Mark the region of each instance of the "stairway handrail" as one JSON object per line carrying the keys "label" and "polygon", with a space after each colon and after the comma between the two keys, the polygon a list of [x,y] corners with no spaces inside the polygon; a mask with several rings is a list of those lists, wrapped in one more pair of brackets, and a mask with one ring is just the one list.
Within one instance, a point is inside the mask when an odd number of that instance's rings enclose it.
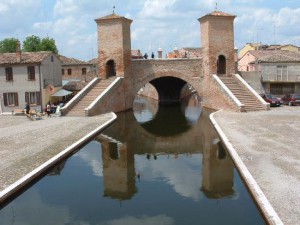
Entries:
{"label": "stairway handrail", "polygon": [[85,107],[85,111],[88,111],[94,107],[99,101],[110,89],[112,87],[121,79],[122,79],[122,77],[118,77],[102,92],[86,109]]}
{"label": "stairway handrail", "polygon": [[[88,90],[90,90],[91,87],[95,85],[95,83],[97,83],[99,79],[100,78],[96,77],[91,81],[80,91],[65,105],[61,108],[61,111],[63,112],[68,112],[70,108],[71,108],[85,95]],[[64,114],[66,113],[63,113],[63,115]]]}
{"label": "stairway handrail", "polygon": [[245,106],[245,105],[240,102],[235,96],[232,92],[223,82],[216,74],[213,74],[213,77],[218,83],[227,94],[234,102],[238,107],[241,111],[242,111]]}
{"label": "stairway handrail", "polygon": [[257,99],[263,104],[266,109],[270,109],[270,103],[265,102],[265,101],[251,86],[238,74],[234,74],[237,79],[242,83],[243,83],[246,88],[253,94],[254,94]]}

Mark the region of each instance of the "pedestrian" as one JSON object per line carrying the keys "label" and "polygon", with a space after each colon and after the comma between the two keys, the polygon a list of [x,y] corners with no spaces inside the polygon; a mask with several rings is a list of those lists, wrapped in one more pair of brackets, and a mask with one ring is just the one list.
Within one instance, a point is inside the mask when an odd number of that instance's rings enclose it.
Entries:
{"label": "pedestrian", "polygon": [[148,58],[148,54],[146,52],[144,55],[145,60],[146,59]]}
{"label": "pedestrian", "polygon": [[28,102],[26,102],[25,111],[26,109],[26,114],[28,115],[30,111],[30,106]]}
{"label": "pedestrian", "polygon": [[155,56],[153,52],[152,52],[151,57],[153,60]]}
{"label": "pedestrian", "polygon": [[46,112],[48,116],[48,119],[50,117],[51,119],[51,108],[49,102],[46,106]]}

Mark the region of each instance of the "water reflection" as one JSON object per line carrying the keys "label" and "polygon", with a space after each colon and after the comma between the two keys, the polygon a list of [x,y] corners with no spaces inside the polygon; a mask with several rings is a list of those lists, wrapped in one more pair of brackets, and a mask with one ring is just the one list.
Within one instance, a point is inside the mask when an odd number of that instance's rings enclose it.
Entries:
{"label": "water reflection", "polygon": [[[192,98],[187,99],[183,107],[177,104],[171,104],[165,105],[158,110],[154,110],[155,115],[151,115],[150,111],[145,115],[153,119],[146,122],[144,119],[137,121],[137,114],[148,109],[150,103],[153,109],[157,103],[153,101],[148,102],[142,98],[139,99],[138,110],[134,114],[130,111],[117,115],[120,119],[95,139],[102,144],[103,176],[104,174],[105,195],[122,200],[132,198],[133,195],[137,193],[136,180],[147,180],[164,179],[170,184],[177,193],[184,197],[190,197],[197,201],[200,197],[199,188],[208,198],[216,198],[228,196],[234,196],[233,181],[233,165],[229,157],[225,157],[226,153],[223,148],[223,156],[220,155],[220,148],[223,147],[216,133],[212,127],[208,117],[211,111],[201,109],[199,101],[197,97],[192,96]],[[143,164],[139,163],[135,163],[134,157],[139,158],[138,162],[143,160]],[[191,106],[192,110],[185,110]],[[142,160],[139,156],[146,157]],[[199,167],[202,160],[202,168]]]}
{"label": "water reflection", "polygon": [[[264,224],[248,193],[240,179],[208,118],[211,111],[196,108],[195,98],[184,103],[189,107],[194,107],[191,111],[179,105],[176,113],[189,125],[183,126],[175,132],[165,135],[155,131],[166,127],[166,120],[172,118],[160,110],[170,110],[161,106],[156,110],[154,103],[145,103],[147,107],[152,104],[151,110],[139,106],[140,113],[149,110],[144,114],[146,118],[137,115],[131,111],[120,113],[115,123],[67,160],[58,165],[46,176],[10,203],[2,207],[0,214],[0,224],[8,225],[13,224],[31,225],[48,224],[94,224],[109,225],[162,224],[166,225],[197,224]],[[148,127],[140,126],[147,123]],[[151,124],[154,119],[158,120]],[[173,123],[177,124],[176,118]],[[140,117],[140,121],[135,120]]]}

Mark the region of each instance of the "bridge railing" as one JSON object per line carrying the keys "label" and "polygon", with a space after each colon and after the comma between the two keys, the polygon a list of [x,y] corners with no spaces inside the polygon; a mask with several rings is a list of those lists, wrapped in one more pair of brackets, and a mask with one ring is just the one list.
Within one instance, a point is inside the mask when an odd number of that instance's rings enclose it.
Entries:
{"label": "bridge railing", "polygon": [[268,103],[253,89],[239,74],[235,74],[235,77],[250,91],[261,103],[266,110],[269,110],[270,108],[270,103]]}
{"label": "bridge railing", "polygon": [[99,79],[100,78],[96,77],[87,85],[79,92],[65,105],[61,108],[61,113],[62,115],[66,115],[83,97],[98,83]]}
{"label": "bridge railing", "polygon": [[101,109],[101,104],[105,102],[104,98],[110,94],[108,93],[113,93],[111,92],[115,87],[115,89],[118,88],[119,85],[117,84],[121,84],[121,83],[123,79],[122,77],[117,77],[100,95],[86,108],[85,109],[85,115],[87,116],[91,116],[96,115],[105,111]]}
{"label": "bridge railing", "polygon": [[238,109],[238,111],[243,112],[245,111],[245,105],[240,102],[231,91],[221,80],[217,75],[213,75],[213,78],[217,83],[224,91],[229,98],[234,102]]}

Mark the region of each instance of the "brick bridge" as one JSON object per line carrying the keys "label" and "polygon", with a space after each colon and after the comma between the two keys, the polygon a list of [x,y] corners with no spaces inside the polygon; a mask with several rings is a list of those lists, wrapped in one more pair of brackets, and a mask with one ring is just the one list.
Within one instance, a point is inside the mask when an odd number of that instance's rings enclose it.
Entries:
{"label": "brick bridge", "polygon": [[180,94],[182,90],[187,84],[193,87],[201,97],[203,106],[215,109],[225,109],[239,111],[247,111],[268,109],[269,107],[252,88],[247,85],[242,78],[235,74],[236,70],[235,57],[233,23],[235,16],[218,11],[215,11],[198,19],[200,23],[202,46],[201,50],[202,54],[200,58],[187,58],[161,59],[161,53],[158,59],[131,59],[131,43],[130,26],[133,20],[114,14],[96,19],[98,31],[98,66],[99,72],[98,76],[68,103],[62,110],[63,115],[83,115],[90,116],[111,111],[117,112],[126,110],[132,108],[134,99],[140,89],[149,83],[154,86],[158,94],[159,101],[169,101],[180,100]]}

